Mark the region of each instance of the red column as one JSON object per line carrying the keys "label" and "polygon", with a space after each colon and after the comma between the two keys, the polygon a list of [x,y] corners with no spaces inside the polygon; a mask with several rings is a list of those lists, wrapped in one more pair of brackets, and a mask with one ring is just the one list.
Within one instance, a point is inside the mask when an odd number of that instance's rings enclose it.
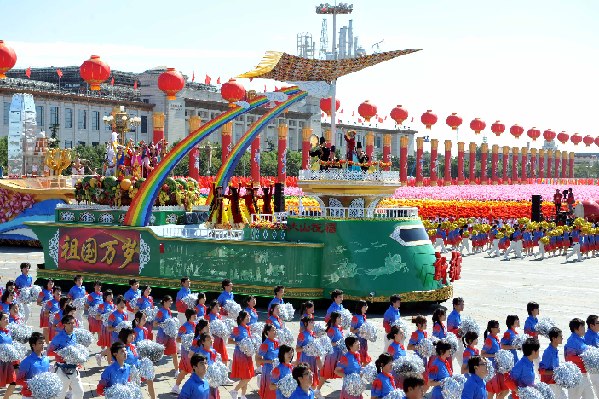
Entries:
{"label": "red column", "polygon": [[542,179],[543,178],[545,177],[545,172],[544,168],[545,162],[545,151],[542,149],[540,149],[539,152],[539,158],[538,165],[539,163],[538,170],[539,170],[538,177]]}
{"label": "red column", "polygon": [[574,152],[570,152],[569,155],[569,167],[568,176],[571,180],[574,176],[573,177],[574,173],[573,174],[574,167],[574,160],[575,154]]}
{"label": "red column", "polygon": [[165,117],[164,113],[154,112],[153,115],[153,138],[152,140],[155,144],[159,142],[163,139],[164,139],[164,125]]}
{"label": "red column", "polygon": [[566,179],[564,178],[568,178],[567,168],[568,166],[568,154],[566,151],[562,151],[562,155],[561,174],[561,178]]}
{"label": "red column", "polygon": [[431,145],[430,168],[430,185],[433,186],[437,186],[437,179],[438,181],[437,172],[437,158],[438,144],[438,140],[436,139],[431,139]]}
{"label": "red column", "polygon": [[369,160],[372,161],[372,156],[374,149],[374,135],[372,132],[368,132],[365,137],[366,145],[366,151],[365,149],[366,155],[367,155]]}
{"label": "red column", "polygon": [[547,153],[547,166],[546,170],[547,178],[553,178],[552,172],[553,156],[553,150],[548,150]]}
{"label": "red column", "polygon": [[313,130],[307,126],[302,129],[302,170],[306,170],[309,169],[309,152],[311,148],[310,138],[312,135]]}
{"label": "red column", "polygon": [[512,150],[512,184],[517,184],[519,180],[518,177],[518,160],[519,150],[517,147],[513,147]]}
{"label": "red column", "polygon": [[452,144],[451,140],[445,140],[444,144],[445,146],[444,169],[444,185],[446,186],[451,185],[452,180],[451,173],[451,150]]}
{"label": "red column", "polygon": [[464,173],[464,142],[459,142],[457,143],[458,147],[458,185],[463,185],[464,183],[465,178]]}
{"label": "red column", "polygon": [[[199,150],[197,146],[189,152],[188,163],[189,177],[199,181]],[[199,128],[201,124],[201,120],[199,116],[190,116],[189,121],[189,133],[191,133]]]}
{"label": "red column", "polygon": [[497,145],[493,145],[492,148],[492,161],[491,159],[492,166],[491,164],[492,174],[491,178],[493,186],[498,184],[498,154],[499,146]]}
{"label": "red column", "polygon": [[561,151],[557,150],[556,150],[554,154],[554,160],[555,164],[554,171],[554,177],[556,178],[560,178],[560,165],[561,155]]}
{"label": "red column", "polygon": [[400,139],[400,180],[402,185],[407,185],[407,169],[408,147],[408,136],[401,136]]}
{"label": "red column", "polygon": [[480,178],[481,184],[485,185],[488,184],[487,174],[488,154],[488,144],[484,142],[481,146],[481,174]]}
{"label": "red column", "polygon": [[221,161],[223,164],[228,160],[229,154],[232,149],[232,138],[233,122],[227,122],[222,128],[221,140],[222,146],[222,150]]}
{"label": "red column", "polygon": [[418,137],[417,139],[416,137],[416,147],[417,145],[416,154],[416,186],[422,186],[423,182],[422,159],[423,161],[423,144],[424,140],[422,137]]}
{"label": "red column", "polygon": [[[383,152],[382,154],[384,163],[390,164],[391,160],[390,161],[391,147],[391,135],[386,133],[383,137]],[[390,166],[386,166],[382,169],[385,171],[389,171],[390,170]]]}
{"label": "red column", "polygon": [[278,182],[285,184],[286,178],[287,144],[288,124],[283,123],[278,126]]}
{"label": "red column", "polygon": [[530,175],[533,179],[537,177],[538,176],[536,168],[537,164],[537,149],[532,147],[531,151],[530,168]]}
{"label": "red column", "polygon": [[526,147],[522,147],[521,152],[521,181],[522,183],[526,183],[528,179],[528,174],[527,170],[528,164],[527,166],[528,160],[528,148]]}
{"label": "red column", "polygon": [[[260,135],[256,135],[251,144],[251,158],[250,162],[251,176],[253,182],[260,183],[260,155],[261,157],[260,150]],[[309,142],[308,145],[309,148]]]}
{"label": "red column", "polygon": [[470,184],[475,184],[476,178],[476,168],[475,170],[476,162],[476,143],[470,141],[469,146],[469,176]]}
{"label": "red column", "polygon": [[509,161],[510,147],[506,146],[503,146],[502,149],[503,153],[502,166],[503,170],[502,174],[503,180],[503,184],[508,184],[508,165]]}

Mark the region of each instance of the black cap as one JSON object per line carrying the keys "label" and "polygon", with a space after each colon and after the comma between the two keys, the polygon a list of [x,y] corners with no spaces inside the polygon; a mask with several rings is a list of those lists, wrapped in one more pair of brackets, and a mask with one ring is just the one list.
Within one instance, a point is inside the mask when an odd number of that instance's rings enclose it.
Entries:
{"label": "black cap", "polygon": [[358,141],[356,145],[357,150],[358,149],[361,149],[362,147],[362,143]]}
{"label": "black cap", "polygon": [[321,135],[320,140],[320,144],[324,144],[326,141],[323,135],[322,137]]}

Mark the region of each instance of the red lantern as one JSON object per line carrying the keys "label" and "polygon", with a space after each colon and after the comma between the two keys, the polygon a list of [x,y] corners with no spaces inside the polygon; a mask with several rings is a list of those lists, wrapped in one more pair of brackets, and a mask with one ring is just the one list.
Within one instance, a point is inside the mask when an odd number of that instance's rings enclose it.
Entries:
{"label": "red lantern", "polygon": [[433,111],[431,110],[427,110],[421,117],[421,122],[427,127],[425,128],[431,130],[431,126],[437,123],[437,116],[431,112]]}
{"label": "red lantern", "polygon": [[576,146],[577,145],[582,141],[582,137],[577,133],[576,133],[570,137],[570,141]]}
{"label": "red lantern", "polygon": [[510,128],[510,133],[516,138],[518,138],[523,134],[524,130],[522,127],[516,124]]}
{"label": "red lantern", "polygon": [[167,100],[175,100],[178,92],[184,88],[185,82],[183,76],[177,71],[173,68],[167,68],[167,70],[161,74],[158,78],[158,88],[166,94]]}
{"label": "red lantern", "polygon": [[234,79],[232,78],[227,82],[221,86],[221,94],[222,98],[228,102],[230,107],[235,107],[235,102],[240,101],[244,99],[246,94],[245,88],[239,83]]}
{"label": "red lantern", "polygon": [[533,127],[527,131],[527,136],[531,138],[533,141],[537,141],[535,140],[540,137],[540,130],[536,129],[536,127]]}
{"label": "red lantern", "polygon": [[391,118],[397,123],[395,124],[401,125],[408,117],[408,112],[400,105],[398,105],[392,109],[390,113]]}
{"label": "red lantern", "polygon": [[597,136],[596,138],[595,136],[594,142],[598,147],[599,145],[599,136]]}
{"label": "red lantern", "polygon": [[452,130],[457,130],[460,125],[461,125],[463,121],[462,118],[457,115],[457,113],[452,113],[451,115],[446,118],[446,124],[452,128]]}
{"label": "red lantern", "polygon": [[585,135],[587,136],[584,136],[583,141],[586,146],[589,147],[594,143],[594,139],[589,135]]}
{"label": "red lantern", "polygon": [[5,44],[3,40],[0,40],[0,79],[6,78],[5,73],[14,67],[15,63],[16,65],[17,58],[16,54],[13,49]]}
{"label": "red lantern", "polygon": [[[320,107],[323,112],[325,112],[326,115],[330,117],[332,112],[331,103],[331,98],[329,97],[327,98],[322,98],[320,101]],[[335,101],[335,110],[336,112],[339,108],[340,106],[340,102],[337,98]]]}
{"label": "red lantern", "polygon": [[358,109],[358,113],[368,122],[369,122],[371,118],[375,116],[377,113],[377,107],[369,102],[370,101],[366,100],[359,105]]}
{"label": "red lantern", "polygon": [[476,133],[474,134],[478,134],[486,128],[486,123],[478,118],[476,118],[470,122],[470,128]]}
{"label": "red lantern", "polygon": [[501,121],[497,120],[496,122],[492,124],[491,129],[491,130],[496,136],[500,136],[505,130],[505,125],[499,122]]}
{"label": "red lantern", "polygon": [[100,84],[107,80],[111,72],[110,67],[106,63],[102,61],[98,55],[92,55],[89,60],[85,61],[80,67],[80,75],[83,80],[90,85],[90,90],[95,91],[100,90]]}
{"label": "red lantern", "polygon": [[569,135],[564,131],[563,131],[558,134],[557,135],[557,139],[563,144],[564,144],[568,141],[569,137]]}
{"label": "red lantern", "polygon": [[548,129],[543,132],[543,136],[545,140],[550,142],[554,140],[556,136],[556,133],[550,129]]}

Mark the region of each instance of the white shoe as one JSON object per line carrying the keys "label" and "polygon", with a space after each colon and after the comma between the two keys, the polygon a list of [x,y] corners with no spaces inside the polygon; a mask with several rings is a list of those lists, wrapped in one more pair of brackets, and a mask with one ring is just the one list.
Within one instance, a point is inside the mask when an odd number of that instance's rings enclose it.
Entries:
{"label": "white shoe", "polygon": [[234,390],[231,390],[230,393],[232,399],[237,399],[238,395],[238,391]]}
{"label": "white shoe", "polygon": [[96,353],[95,358],[97,365],[101,367],[102,360],[102,356],[101,354],[97,354]]}
{"label": "white shoe", "polygon": [[171,390],[170,392],[174,394],[179,394],[180,392],[180,387],[178,385],[174,385]]}

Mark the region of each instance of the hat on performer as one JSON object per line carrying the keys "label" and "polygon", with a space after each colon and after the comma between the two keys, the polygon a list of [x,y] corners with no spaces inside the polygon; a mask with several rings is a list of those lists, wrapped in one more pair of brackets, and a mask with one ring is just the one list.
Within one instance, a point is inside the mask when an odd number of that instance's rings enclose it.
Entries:
{"label": "hat on performer", "polygon": [[358,141],[356,144],[356,149],[361,149],[362,147],[362,143]]}
{"label": "hat on performer", "polygon": [[320,139],[320,144],[324,144],[326,141],[326,140],[324,136],[321,136]]}

